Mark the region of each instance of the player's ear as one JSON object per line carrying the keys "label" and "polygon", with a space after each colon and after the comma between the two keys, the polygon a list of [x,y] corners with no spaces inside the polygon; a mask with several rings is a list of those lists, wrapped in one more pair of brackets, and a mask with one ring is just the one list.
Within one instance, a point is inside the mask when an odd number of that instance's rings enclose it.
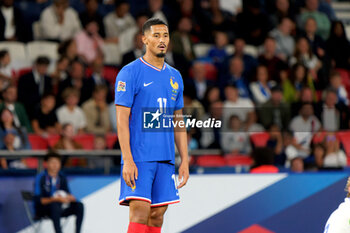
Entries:
{"label": "player's ear", "polygon": [[148,44],[146,35],[144,33],[142,36],[142,40],[145,45],[147,45]]}

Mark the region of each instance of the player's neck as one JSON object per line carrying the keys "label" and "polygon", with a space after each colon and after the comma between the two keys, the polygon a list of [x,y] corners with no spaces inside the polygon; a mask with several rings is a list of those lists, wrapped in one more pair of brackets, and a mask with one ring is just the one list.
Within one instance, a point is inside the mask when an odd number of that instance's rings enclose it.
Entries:
{"label": "player's neck", "polygon": [[151,54],[146,52],[143,57],[144,60],[148,63],[160,69],[162,69],[164,64],[164,57],[157,57]]}

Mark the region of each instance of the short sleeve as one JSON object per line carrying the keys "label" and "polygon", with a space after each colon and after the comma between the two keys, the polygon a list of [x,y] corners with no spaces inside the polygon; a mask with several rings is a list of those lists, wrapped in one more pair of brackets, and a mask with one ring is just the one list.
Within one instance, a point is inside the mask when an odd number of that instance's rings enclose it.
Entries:
{"label": "short sleeve", "polygon": [[120,105],[128,107],[132,106],[134,100],[136,81],[132,76],[131,72],[127,69],[123,68],[118,74],[116,79],[115,86],[115,105]]}
{"label": "short sleeve", "polygon": [[184,106],[183,95],[184,87],[181,75],[179,75],[181,85],[180,86],[180,90],[177,97],[176,101],[175,110],[178,110],[183,108]]}

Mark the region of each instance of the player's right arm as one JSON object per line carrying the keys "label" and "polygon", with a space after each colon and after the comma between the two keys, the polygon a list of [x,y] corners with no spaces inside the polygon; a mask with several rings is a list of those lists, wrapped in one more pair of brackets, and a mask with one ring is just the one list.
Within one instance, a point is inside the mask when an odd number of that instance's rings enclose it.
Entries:
{"label": "player's right arm", "polygon": [[137,179],[138,175],[138,170],[132,156],[130,146],[130,137],[129,124],[130,108],[128,107],[123,106],[119,105],[116,105],[117,129],[119,142],[123,156],[123,160],[124,162],[122,174],[126,184],[132,188],[135,184],[135,179]]}

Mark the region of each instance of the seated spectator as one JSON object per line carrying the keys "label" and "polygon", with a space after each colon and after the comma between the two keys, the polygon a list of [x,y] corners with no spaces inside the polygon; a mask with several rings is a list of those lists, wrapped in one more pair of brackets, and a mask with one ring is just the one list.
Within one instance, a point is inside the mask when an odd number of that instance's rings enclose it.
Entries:
{"label": "seated spectator", "polygon": [[335,71],[333,72],[331,72],[329,82],[330,80],[330,87],[335,89],[337,91],[338,103],[342,102],[341,103],[348,106],[349,104],[348,94],[343,84],[342,83],[342,79],[339,73],[340,72]]}
{"label": "seated spectator", "polygon": [[46,155],[45,160],[47,163],[47,167],[43,173],[37,174],[34,185],[35,188],[34,193],[34,204],[36,217],[49,217],[53,222],[54,228],[56,233],[61,233],[62,231],[60,222],[60,218],[72,215],[76,215],[75,228],[75,232],[80,233],[84,214],[84,205],[75,198],[71,193],[69,187],[67,179],[61,171],[61,156],[54,152],[50,152]]}
{"label": "seated spectator", "polygon": [[[99,158],[89,158],[88,161],[88,167],[93,169],[96,168],[103,168],[105,164],[105,161],[108,160],[112,163],[111,158],[101,157]],[[95,135],[94,144],[94,150],[106,150],[107,148],[106,140],[105,139],[104,135]]]}
{"label": "seated spectator", "polygon": [[62,41],[73,38],[81,29],[81,24],[77,12],[73,8],[69,7],[69,0],[54,0],[52,4],[43,11],[40,16],[40,22],[39,20],[40,25],[41,33],[44,39],[59,41]]}
{"label": "seated spectator", "polygon": [[80,98],[79,105],[80,105],[87,100],[91,98],[94,86],[94,83],[85,76],[85,68],[83,63],[79,60],[74,60],[70,65],[69,70],[69,74],[68,78],[63,81],[59,84],[57,99],[57,106],[61,106],[63,101],[62,102],[61,96],[62,98],[62,93],[66,88],[71,87],[75,88],[75,89],[79,90],[80,94]]}
{"label": "seated spectator", "polygon": [[52,85],[53,91],[51,91],[55,94],[58,94],[58,90],[60,82],[64,81],[68,77],[68,73],[69,61],[68,57],[63,56],[59,58],[56,63],[56,67],[54,71],[50,76],[52,81]]}
{"label": "seated spectator", "polygon": [[303,104],[306,103],[311,103],[314,107],[315,111],[317,109],[316,106],[316,100],[315,93],[312,88],[305,86],[307,87],[303,87],[300,91],[300,95],[299,99],[291,104],[291,116],[293,117],[299,114],[300,109]]}
{"label": "seated spectator", "polygon": [[148,12],[150,14],[148,14],[150,18],[157,18],[165,22],[165,23],[169,23],[168,22],[166,15],[163,11],[163,0],[148,0],[148,7],[149,5]]}
{"label": "seated spectator", "polygon": [[288,146],[286,149],[287,162],[286,165],[289,166],[288,164],[292,160],[297,157],[306,158],[310,156],[311,150],[311,141],[313,137],[314,133],[318,132],[321,129],[322,125],[314,114],[313,106],[309,103],[304,103],[300,110],[299,115],[293,118],[290,123],[289,129],[293,132],[294,138],[292,145]]}
{"label": "seated spectator", "polygon": [[105,37],[105,33],[103,21],[103,17],[98,13],[98,0],[86,0],[84,1],[85,5],[85,10],[79,14],[79,17],[82,25],[86,25],[89,22],[93,21],[97,22],[99,30],[98,29],[98,34],[103,38]]}
{"label": "seated spectator", "polygon": [[64,105],[57,109],[56,113],[58,120],[59,123],[63,125],[63,124],[70,123],[73,127],[75,132],[79,133],[83,133],[84,132],[87,125],[87,123],[85,115],[82,109],[77,105],[79,101],[80,95],[79,91],[77,89],[73,88],[68,88],[63,91],[62,95],[65,102],[65,105]]}
{"label": "seated spectator", "polygon": [[258,122],[258,117],[256,111],[252,111],[248,113],[247,116],[246,122],[244,122],[244,131],[249,133],[250,134],[257,132],[264,132],[265,130],[263,126],[259,123]]}
{"label": "seated spectator", "polygon": [[294,23],[295,21],[296,12],[295,9],[294,4],[290,4],[289,0],[275,0],[277,1],[273,1],[275,5],[275,9],[274,13],[270,15],[270,20],[273,26],[276,27],[281,20],[286,17],[290,18]]}
{"label": "seated spectator", "polygon": [[58,50],[58,54],[62,57],[67,57],[70,63],[77,59],[78,56],[77,47],[76,41],[73,39],[69,39],[65,41],[64,41],[59,44]]}
{"label": "seated spectator", "polygon": [[342,129],[348,129],[349,113],[348,107],[341,102],[338,102],[338,93],[336,89],[329,87],[325,92],[324,96],[323,101],[319,102],[316,107],[316,114],[322,123],[324,130],[333,132]]}
{"label": "seated spectator", "polygon": [[288,128],[288,126],[290,119],[290,111],[289,106],[283,99],[283,92],[280,86],[275,86],[271,88],[271,98],[265,103],[261,105],[262,106],[258,108],[258,114],[261,124],[266,128],[273,124],[276,124],[280,129],[284,130]]}
{"label": "seated spectator", "polygon": [[122,0],[115,2],[115,10],[106,15],[103,20],[106,34],[106,39],[110,42],[118,43],[120,48],[124,48],[126,52],[127,51],[132,48],[132,40],[130,44],[130,39],[134,35],[135,29],[137,26],[135,20],[129,12],[130,5],[129,5],[128,1]]}
{"label": "seated spectator", "polygon": [[238,116],[234,115],[233,115],[229,117],[228,128],[229,131],[222,134],[221,141],[221,146],[224,152],[224,153],[237,154],[242,154],[246,155],[250,153],[251,149],[250,143],[249,134],[243,131],[243,125],[241,121]]}
{"label": "seated spectator", "polygon": [[103,52],[103,48],[104,42],[102,38],[98,33],[99,30],[97,21],[91,20],[84,25],[84,30],[81,31],[75,35],[75,39],[77,46],[77,52],[78,54],[83,60],[86,64],[90,64],[95,60],[97,56],[99,56],[104,53]]}
{"label": "seated spectator", "polygon": [[144,54],[144,45],[142,39],[143,35],[142,32],[138,32],[134,37],[134,48],[123,55],[121,67],[123,67],[136,59],[140,57]]}
{"label": "seated spectator", "polygon": [[264,104],[265,103],[270,99],[271,95],[271,88],[275,83],[272,81],[269,82],[268,71],[266,66],[260,65],[257,68],[256,77],[257,81],[250,84],[250,90],[255,103],[258,105]]}
{"label": "seated spectator", "polygon": [[317,169],[321,170],[323,167],[324,160],[325,156],[325,148],[323,143],[316,143],[318,144],[314,144],[313,149],[313,155],[315,160],[315,164],[317,168]]}
{"label": "seated spectator", "polygon": [[[0,113],[0,149],[15,150],[30,149],[30,146],[25,128],[20,128],[15,126],[14,121],[14,116],[10,110],[6,108],[4,108]],[[11,136],[8,135],[11,134]]]}
{"label": "seated spectator", "polygon": [[23,16],[20,9],[14,5],[14,0],[3,0],[2,2],[1,0],[0,21],[0,41],[20,41],[25,42],[29,40],[30,38],[28,31],[25,30],[25,26]]}
{"label": "seated spectator", "polygon": [[69,123],[62,124],[61,137],[58,142],[54,145],[54,149],[59,150],[73,150],[82,149],[82,146],[78,143],[74,141],[74,136],[77,134],[75,134],[73,125]]}
{"label": "seated spectator", "polygon": [[[203,128],[201,128],[202,132],[202,135],[200,139],[200,144],[202,148],[213,149],[221,149],[221,139],[222,133],[221,135],[222,128],[214,128],[216,127],[208,129],[203,130]],[[223,120],[223,104],[222,102],[218,100],[219,101],[212,102],[209,107],[208,113],[207,115],[203,117],[203,119],[214,118],[217,120],[221,120],[221,122],[225,122]]]}
{"label": "seated spectator", "polygon": [[350,70],[350,43],[348,39],[345,31],[344,24],[340,21],[334,21],[332,24],[330,35],[327,41],[326,42],[326,54],[328,55],[331,60],[332,66],[334,68],[339,68],[346,69]]}
{"label": "seated spectator", "polygon": [[188,61],[192,61],[195,57],[194,51],[193,48],[193,43],[191,34],[192,26],[191,20],[188,18],[184,17],[179,20],[177,27],[177,30],[173,32],[170,38],[171,38],[172,50],[173,52],[179,54],[183,54],[187,60]]}
{"label": "seated spectator", "polygon": [[296,173],[300,173],[304,172],[304,161],[302,157],[295,157],[297,158],[293,158],[290,162],[291,163],[290,168],[291,171]]}
{"label": "seated spectator", "polygon": [[312,77],[308,71],[308,70],[303,64],[299,63],[296,63],[292,68],[290,77],[283,77],[281,74],[281,81],[282,83],[284,100],[289,103],[292,103],[297,101],[300,100],[302,88],[310,88],[312,92],[312,99],[308,101],[310,101],[311,102],[317,98],[316,93],[314,82]]}
{"label": "seated spectator", "polygon": [[40,102],[41,97],[46,93],[51,92],[52,88],[51,81],[50,77],[47,74],[48,68],[50,61],[47,57],[39,56],[36,60],[33,68],[32,72],[31,72],[20,77],[18,84],[18,101],[23,104],[27,112],[30,120],[33,116],[35,108]]}
{"label": "seated spectator", "polygon": [[274,157],[274,164],[278,166],[282,165],[283,166],[284,166],[286,158],[284,150],[284,148],[285,150],[283,137],[280,129],[277,125],[273,124],[268,128],[269,138],[267,142],[266,147],[270,149],[273,153]]}
{"label": "seated spectator", "polygon": [[254,111],[254,105],[251,100],[247,98],[243,98],[239,97],[238,91],[237,87],[233,86],[234,85],[230,85],[225,88],[225,95],[226,99],[223,106],[223,119],[222,128],[224,129],[228,129],[229,127],[228,123],[231,115],[237,115],[242,122],[245,122],[247,119],[247,114],[250,112]]}
{"label": "seated spectator", "polygon": [[255,148],[252,153],[252,157],[254,161],[254,165],[250,168],[250,173],[278,173],[279,169],[274,165],[274,159],[273,152],[269,148],[259,147],[260,148]]}
{"label": "seated spectator", "polygon": [[306,38],[302,37],[297,40],[297,42],[296,47],[294,55],[290,60],[290,65],[295,65],[296,63],[300,63],[304,65],[304,66],[308,68],[312,76],[316,79],[318,70],[320,69],[322,64],[315,54],[313,54],[312,49],[309,44],[309,43]]}
{"label": "seated spectator", "polygon": [[340,148],[340,143],[335,134],[333,133],[328,133],[326,137],[324,142],[325,148],[325,156],[323,162],[323,167],[330,168],[336,168],[345,167],[347,164],[347,157],[343,150],[341,149]]}
{"label": "seated spectator", "polygon": [[102,85],[97,85],[95,88],[91,99],[85,102],[82,106],[82,108],[85,114],[87,122],[86,131],[90,133],[97,134],[105,134],[111,130],[110,121],[108,111],[108,106],[106,100],[108,90],[106,86]]}
{"label": "seated spectator", "polygon": [[226,85],[234,85],[238,88],[239,92],[239,96],[243,98],[250,98],[250,95],[248,87],[248,78],[244,76],[244,65],[243,61],[241,57],[237,56],[238,57],[232,57],[230,61],[229,62],[229,69],[228,74],[221,77],[219,83],[220,83],[220,87],[223,91]]}
{"label": "seated spectator", "polygon": [[206,91],[207,87],[213,85],[213,82],[209,80],[207,80],[206,74],[205,63],[197,61],[196,63],[195,61],[192,67],[193,74],[193,78],[189,81],[188,82],[189,85],[194,87],[195,89],[196,97],[198,100],[202,100]]}
{"label": "seated spectator", "polygon": [[276,56],[276,41],[275,39],[271,37],[267,37],[264,42],[264,49],[262,54],[258,57],[258,61],[260,65],[265,65],[268,69],[270,79],[275,80],[273,81],[278,81],[280,71],[284,69],[285,68],[287,64],[280,59],[280,58]]}
{"label": "seated spectator", "polygon": [[214,86],[209,86],[206,91],[204,95],[204,97],[202,101],[202,104],[205,110],[205,112],[208,112],[209,108],[209,106],[213,103],[221,100],[220,95],[220,91],[218,87]]}
{"label": "seated spectator", "polygon": [[25,127],[27,131],[27,132],[31,132],[32,130],[30,122],[26,111],[24,107],[21,103],[17,101],[17,87],[13,85],[9,85],[3,92],[3,101],[0,105],[0,111],[1,111],[6,108],[7,109],[11,111],[14,117],[14,122],[15,126],[19,128],[21,127]]}
{"label": "seated spectator", "polygon": [[179,53],[174,53],[173,50],[173,46],[171,42],[170,41],[167,48],[167,52],[165,56],[165,62],[170,65],[174,67],[176,67],[177,70],[179,70],[183,78],[183,80],[187,80],[189,77],[189,72],[192,61],[188,61],[183,54]]}
{"label": "seated spectator", "polygon": [[292,20],[288,18],[282,18],[277,28],[276,28],[270,32],[270,36],[274,38],[276,42],[276,55],[283,60],[286,61],[293,55],[295,47],[295,44],[294,39],[291,34],[294,27],[294,24]]}
{"label": "seated spectator", "polygon": [[40,106],[38,106],[34,114],[32,121],[32,125],[34,133],[40,135],[47,136],[45,135],[55,134],[59,134],[60,129],[60,125],[58,121],[54,108],[55,109],[56,102],[55,97],[53,94],[47,94],[42,97]]}
{"label": "seated spectator", "polygon": [[215,31],[215,45],[210,49],[208,53],[208,57],[211,58],[212,62],[217,65],[219,66],[224,60],[227,56],[226,47],[228,44],[228,37],[226,33],[221,31],[217,31],[216,33]]}
{"label": "seated spectator", "polygon": [[315,54],[320,58],[324,57],[325,53],[325,42],[322,38],[322,37],[316,34],[317,28],[317,23],[314,18],[311,17],[306,20],[304,28],[304,35],[306,39],[307,39],[309,43],[313,53]]}
{"label": "seated spectator", "polygon": [[243,9],[243,12],[237,15],[237,19],[238,31],[240,35],[244,38],[247,43],[257,46],[261,45],[266,37],[271,26],[269,20],[268,16],[261,10],[261,4],[259,0],[250,0]]}
{"label": "seated spectator", "polygon": [[299,28],[303,28],[307,19],[311,17],[313,17],[317,23],[317,34],[321,36],[323,39],[327,39],[329,35],[330,29],[330,25],[331,27],[330,21],[326,15],[318,10],[319,4],[319,0],[306,0],[305,3],[305,7],[302,11],[297,20]]}
{"label": "seated spectator", "polygon": [[2,91],[7,88],[7,86],[11,84],[14,80],[13,81],[14,75],[14,70],[12,66],[11,65],[11,60],[9,52],[6,50],[1,50],[0,53],[0,91]]}

